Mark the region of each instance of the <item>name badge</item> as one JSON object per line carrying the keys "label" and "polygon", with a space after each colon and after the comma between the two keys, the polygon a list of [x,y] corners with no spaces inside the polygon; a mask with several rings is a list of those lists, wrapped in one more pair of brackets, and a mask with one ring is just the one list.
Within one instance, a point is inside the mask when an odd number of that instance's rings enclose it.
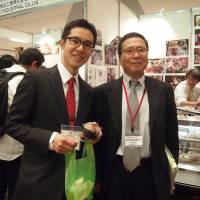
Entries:
{"label": "name badge", "polygon": [[76,151],[80,150],[80,142],[83,135],[82,128],[78,126],[73,126],[69,125],[71,126],[65,125],[61,125],[61,133],[67,135],[69,137],[70,137],[76,141],[77,145],[75,148],[75,150],[78,150]]}
{"label": "name badge", "polygon": [[141,147],[143,146],[143,139],[142,135],[128,135],[130,136],[125,136],[125,146],[134,145],[132,146]]}

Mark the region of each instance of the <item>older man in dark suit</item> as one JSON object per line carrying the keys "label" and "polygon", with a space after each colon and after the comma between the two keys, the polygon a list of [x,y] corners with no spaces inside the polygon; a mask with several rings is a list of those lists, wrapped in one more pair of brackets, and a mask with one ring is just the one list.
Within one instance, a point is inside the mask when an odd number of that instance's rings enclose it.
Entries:
{"label": "older man in dark suit", "polygon": [[96,97],[95,104],[97,112],[96,117],[98,122],[103,128],[103,135],[101,141],[96,144],[97,176],[97,186],[101,199],[112,200],[169,200],[170,196],[170,180],[168,170],[168,161],[165,152],[165,146],[166,144],[177,162],[178,160],[178,128],[175,102],[172,88],[168,85],[164,83],[145,76],[144,71],[148,63],[148,43],[144,36],[138,33],[133,32],[124,36],[119,42],[118,51],[119,57],[124,73],[122,77],[112,82],[100,86],[96,88]]}
{"label": "older man in dark suit", "polygon": [[21,165],[20,175],[15,194],[15,200],[61,200],[66,199],[64,192],[65,178],[65,164],[64,153],[73,150],[77,144],[75,140],[63,134],[59,134],[61,131],[61,124],[78,125],[91,120],[91,105],[93,97],[93,90],[78,74],[79,69],[88,59],[91,54],[96,42],[96,31],[94,26],[84,19],[80,19],[68,23],[63,30],[62,37],[60,43],[62,50],[62,55],[61,62],[52,68],[39,70],[36,72],[26,74],[19,86],[8,116],[7,131],[10,135],[24,144],[24,152]]}

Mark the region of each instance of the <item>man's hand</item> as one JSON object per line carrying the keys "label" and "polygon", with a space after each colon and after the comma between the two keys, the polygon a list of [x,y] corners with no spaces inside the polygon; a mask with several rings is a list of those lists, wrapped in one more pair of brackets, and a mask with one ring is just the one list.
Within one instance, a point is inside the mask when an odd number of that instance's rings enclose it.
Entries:
{"label": "man's hand", "polygon": [[199,98],[196,102],[196,105],[199,106],[200,106],[200,100]]}
{"label": "man's hand", "polygon": [[57,152],[57,153],[61,153],[62,154],[70,152],[74,150],[77,144],[75,140],[72,138],[64,134],[56,134],[56,135],[53,141],[53,150]]}

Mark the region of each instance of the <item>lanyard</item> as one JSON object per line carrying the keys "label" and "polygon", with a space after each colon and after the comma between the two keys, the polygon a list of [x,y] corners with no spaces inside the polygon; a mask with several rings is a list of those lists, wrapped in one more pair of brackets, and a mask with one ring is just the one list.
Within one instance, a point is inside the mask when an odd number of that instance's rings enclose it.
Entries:
{"label": "lanyard", "polygon": [[131,129],[132,133],[134,131],[134,127],[133,124],[136,118],[136,117],[138,114],[140,110],[144,97],[146,91],[146,87],[144,88],[142,97],[141,98],[138,106],[135,113],[132,112],[129,101],[127,92],[126,87],[123,80],[122,79],[122,84],[125,92],[126,100],[128,108],[128,109],[130,116],[132,124]]}

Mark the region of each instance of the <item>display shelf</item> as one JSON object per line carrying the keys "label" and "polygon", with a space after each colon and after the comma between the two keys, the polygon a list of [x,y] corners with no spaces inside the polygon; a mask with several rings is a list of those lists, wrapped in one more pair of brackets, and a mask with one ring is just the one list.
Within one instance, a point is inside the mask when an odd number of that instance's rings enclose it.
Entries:
{"label": "display shelf", "polygon": [[192,108],[184,107],[177,107],[177,112],[182,114],[191,115],[195,115],[200,116],[200,110],[199,109],[195,109],[191,107]]}
{"label": "display shelf", "polygon": [[195,172],[200,172],[200,166],[199,165],[195,165],[195,164],[190,165],[187,163],[188,164],[180,163],[178,165],[179,169],[183,169]]}
{"label": "display shelf", "polygon": [[200,139],[196,139],[185,137],[179,137],[179,140],[184,140],[188,141],[199,142],[200,144]]}
{"label": "display shelf", "polygon": [[183,184],[190,186],[197,187],[200,189],[199,186],[200,188],[200,174],[199,172],[195,172],[190,170],[184,170],[180,169],[178,172],[178,173],[176,177],[176,183]]}

